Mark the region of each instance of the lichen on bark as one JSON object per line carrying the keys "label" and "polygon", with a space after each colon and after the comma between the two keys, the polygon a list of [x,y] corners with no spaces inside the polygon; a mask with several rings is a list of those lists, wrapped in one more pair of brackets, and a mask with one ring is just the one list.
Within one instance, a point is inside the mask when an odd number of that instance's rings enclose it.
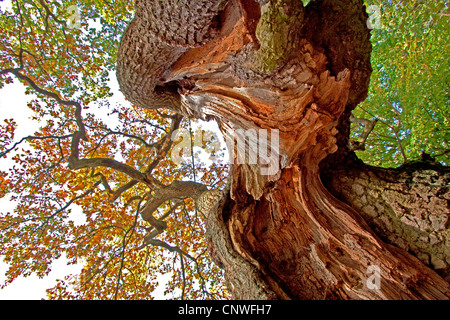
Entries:
{"label": "lichen on bark", "polygon": [[304,14],[304,9],[301,1],[291,0],[277,0],[269,2],[262,6],[261,11],[261,18],[257,26],[255,34],[260,46],[256,54],[254,66],[254,70],[263,73],[268,73],[276,69],[289,59],[291,53],[298,43],[298,33],[302,26]]}
{"label": "lichen on bark", "polygon": [[417,258],[443,276],[446,280],[450,282],[450,216],[449,212],[450,204],[450,171],[442,166],[432,166],[426,163],[419,163],[414,166],[404,166],[397,169],[384,169],[365,166],[359,166],[328,171],[323,175],[324,181],[333,194],[341,200],[349,204],[358,211],[380,238],[389,243],[414,254]]}

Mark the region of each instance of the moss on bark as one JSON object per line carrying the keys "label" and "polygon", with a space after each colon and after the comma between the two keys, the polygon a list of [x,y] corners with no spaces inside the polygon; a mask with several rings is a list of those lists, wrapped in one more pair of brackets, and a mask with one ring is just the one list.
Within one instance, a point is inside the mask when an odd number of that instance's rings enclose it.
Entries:
{"label": "moss on bark", "polygon": [[261,73],[267,73],[278,68],[289,59],[291,53],[297,42],[298,33],[301,27],[303,21],[304,13],[302,2],[293,0],[276,0],[266,4],[261,8],[262,14],[256,29],[256,37],[259,42],[260,47],[256,55],[255,70]]}

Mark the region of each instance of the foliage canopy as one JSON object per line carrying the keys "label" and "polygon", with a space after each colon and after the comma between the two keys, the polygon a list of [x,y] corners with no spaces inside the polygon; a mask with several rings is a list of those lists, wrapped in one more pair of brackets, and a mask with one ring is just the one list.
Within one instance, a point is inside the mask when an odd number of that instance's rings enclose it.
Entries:
{"label": "foliage canopy", "polygon": [[[395,167],[408,161],[419,160],[423,151],[448,166],[450,152],[449,143],[450,139],[449,78],[450,61],[447,53],[450,51],[449,43],[449,1],[422,1],[367,1],[369,5],[380,6],[380,28],[372,29],[372,65],[373,71],[368,97],[354,112],[356,117],[379,120],[366,142],[366,151],[357,151],[358,156],[368,164],[387,167]],[[354,136],[357,136],[361,128],[355,125]]]}

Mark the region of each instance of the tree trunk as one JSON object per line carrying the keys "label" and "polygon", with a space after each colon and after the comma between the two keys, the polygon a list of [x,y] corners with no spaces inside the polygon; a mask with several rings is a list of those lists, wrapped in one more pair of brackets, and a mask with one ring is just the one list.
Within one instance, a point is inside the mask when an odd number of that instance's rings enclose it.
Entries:
{"label": "tree trunk", "polygon": [[[382,216],[388,216],[387,203],[378,208],[370,208],[370,200],[364,201],[359,187],[365,182],[368,186],[369,179],[358,178],[359,184],[345,183],[342,193],[346,195],[349,187],[351,203],[361,203],[368,208],[359,212],[369,214],[378,213],[381,223],[376,220],[374,225],[382,230],[379,234],[393,243],[405,241],[397,248],[381,241],[354,209],[347,206],[332,196],[324,187],[315,174],[311,174],[306,168],[299,166],[283,170],[281,178],[265,190],[263,197],[258,201],[247,195],[234,199],[228,198],[219,212],[218,223],[229,230],[229,235],[210,233],[214,246],[221,248],[224,243],[233,248],[239,256],[246,258],[261,274],[256,278],[261,277],[266,280],[251,294],[241,289],[250,287],[247,283],[256,280],[240,279],[254,273],[242,273],[229,258],[215,257],[231,277],[229,287],[236,298],[257,298],[270,287],[277,298],[314,299],[447,299],[448,283],[400,247],[431,255],[438,267],[442,268],[444,254],[448,254],[448,237],[435,232],[428,236],[437,238],[434,249],[428,240],[429,247],[421,248],[419,237],[424,237],[429,232],[413,229],[406,231],[409,226],[393,227],[394,222],[385,221]],[[440,231],[445,228],[444,216],[449,208],[436,200],[435,208],[439,208],[435,224],[428,223],[428,227]],[[371,267],[379,268],[381,282],[378,290],[370,286]],[[386,197],[395,203],[403,199],[388,193]],[[339,185],[340,181],[353,179],[339,177],[332,181]],[[408,231],[410,236],[402,238]],[[379,184],[372,189],[380,188]]]}
{"label": "tree trunk", "polygon": [[351,205],[361,215],[371,228],[383,241],[403,249],[411,253],[428,266],[432,268],[448,281],[450,281],[450,232],[449,228],[450,174],[449,168],[426,162],[412,163],[397,169],[384,169],[356,164],[351,167],[330,170],[323,173],[323,182],[335,197]]}
{"label": "tree trunk", "polygon": [[[337,162],[344,164],[352,157],[345,148],[349,129],[348,120],[351,110],[366,97],[371,70],[369,33],[366,24],[368,18],[361,0],[316,0],[304,8],[299,0],[256,1],[252,0],[206,1],[171,0],[165,2],[168,12],[174,13],[172,19],[157,15],[159,1],[138,1],[136,17],[124,35],[118,57],[118,79],[125,94],[132,102],[147,108],[166,106],[186,116],[217,120],[226,139],[233,140],[243,132],[277,131],[278,143],[267,163],[270,170],[258,163],[241,163],[238,157],[249,154],[248,147],[260,143],[260,136],[250,134],[248,142],[230,150],[235,164],[231,165],[229,186],[207,222],[210,252],[218,265],[224,268],[229,288],[235,299],[449,299],[450,285],[437,273],[405,250],[412,250],[414,235],[407,241],[408,247],[399,245],[397,240],[387,243],[390,238],[400,239],[405,231],[394,227],[397,232],[375,233],[370,226],[389,231],[388,223],[382,226],[374,219],[363,219],[367,216],[398,217],[402,222],[416,213],[395,211],[394,204],[401,203],[404,207],[408,200],[395,200],[405,193],[384,175],[375,185],[369,178],[358,178],[367,168],[330,170]],[[433,230],[441,232],[446,226],[444,217],[447,205],[436,199],[436,207],[443,211],[429,216]],[[441,267],[445,261],[444,256],[436,253],[429,235],[431,265]],[[191,14],[198,37],[187,37],[182,24]],[[188,11],[203,4],[210,6],[206,11]],[[325,180],[334,194],[322,184],[321,175],[326,168]],[[385,186],[393,189],[391,193],[382,192]],[[436,237],[443,242],[445,237],[436,232]],[[444,242],[438,251],[444,252]]]}

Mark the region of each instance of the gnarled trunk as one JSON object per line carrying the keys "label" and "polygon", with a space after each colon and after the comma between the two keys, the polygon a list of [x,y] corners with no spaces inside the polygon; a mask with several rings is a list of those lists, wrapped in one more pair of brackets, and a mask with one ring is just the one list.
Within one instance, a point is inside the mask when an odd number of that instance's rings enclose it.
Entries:
{"label": "gnarled trunk", "polygon": [[397,169],[383,169],[357,164],[324,172],[323,180],[328,189],[339,199],[351,205],[364,219],[375,233],[384,241],[410,252],[425,264],[432,268],[448,281],[450,281],[450,231],[449,227],[450,197],[450,171],[447,167],[425,162],[419,162],[405,165]]}
{"label": "gnarled trunk", "polygon": [[[269,287],[277,298],[312,299],[447,299],[448,285],[442,278],[404,250],[381,241],[361,217],[357,211],[338,200],[325,189],[316,175],[310,173],[303,167],[298,166],[283,170],[282,177],[269,187],[259,201],[249,196],[234,200],[229,198],[219,208],[216,222],[229,230],[229,234],[210,233],[212,243],[218,248],[230,242],[235,251],[244,258],[261,273],[254,279],[262,278],[266,280],[249,293],[241,288],[250,288],[246,282],[256,282],[246,279],[244,283],[240,277],[251,277],[252,273],[241,274],[234,263],[229,263],[227,253],[214,256],[227,271],[229,285],[236,298],[256,298]],[[441,242],[442,247],[431,249],[428,253],[442,258],[446,240]],[[387,233],[379,232],[379,235],[399,238],[400,229],[391,228]],[[379,273],[380,282],[378,287],[371,285],[375,269]],[[379,215],[387,215],[387,211],[378,211]],[[414,244],[418,239],[412,238],[410,244]],[[442,230],[442,221],[436,228]],[[333,182],[341,181],[341,178],[335,178]],[[353,185],[346,183],[345,187]],[[268,293],[265,298],[271,297]]]}
{"label": "gnarled trunk", "polygon": [[[159,11],[159,2],[138,1],[136,17],[124,35],[118,61],[118,78],[125,95],[134,103],[147,108],[166,106],[186,116],[217,120],[224,136],[232,140],[244,132],[277,131],[278,141],[264,168],[261,163],[240,163],[239,157],[250,153],[247,147],[261,143],[261,135],[249,134],[247,144],[238,144],[233,156],[229,187],[207,222],[211,253],[218,265],[225,269],[230,290],[237,299],[448,299],[450,290],[449,285],[443,278],[405,250],[383,242],[363,218],[362,208],[349,206],[328,191],[322,183],[321,172],[325,162],[344,161],[350,111],[365,98],[371,71],[369,32],[366,25],[367,17],[361,0],[318,0],[305,7],[297,0],[256,1],[252,0],[206,1],[173,0],[164,2],[168,12],[173,14],[172,21]],[[190,18],[194,29],[182,25]],[[196,10],[206,3],[207,9]],[[329,156],[339,150],[339,156]]]}

